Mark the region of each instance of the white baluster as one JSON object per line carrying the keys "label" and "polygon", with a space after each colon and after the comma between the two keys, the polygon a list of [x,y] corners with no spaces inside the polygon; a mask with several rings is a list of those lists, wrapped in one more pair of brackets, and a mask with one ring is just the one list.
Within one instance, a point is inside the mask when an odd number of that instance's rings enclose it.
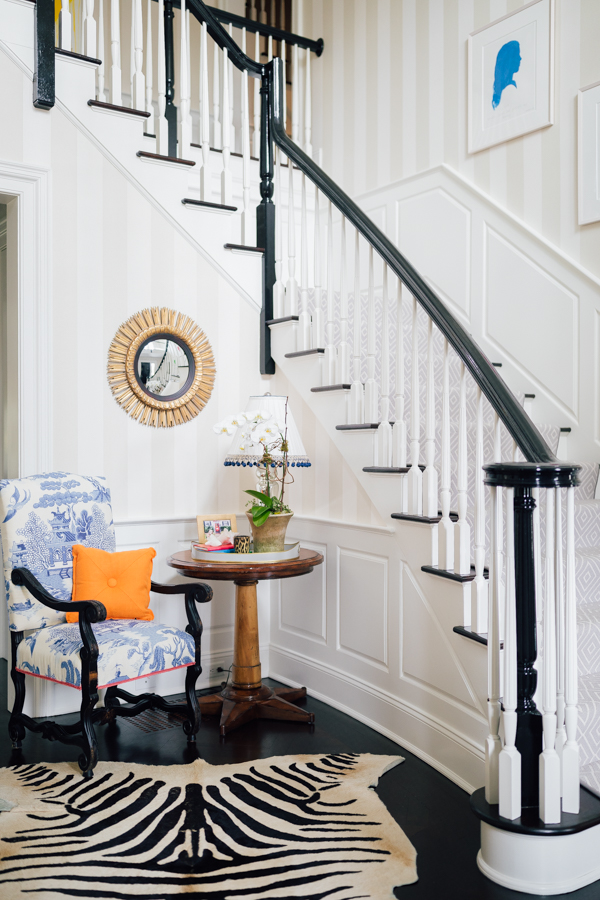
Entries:
{"label": "white baluster", "polygon": [[[543,677],[542,687],[543,703],[543,751],[539,758],[539,790],[540,818],[546,823],[559,823],[561,818],[560,801],[560,760],[555,748],[556,728],[556,657],[555,554],[555,489],[546,489],[546,560],[543,628],[543,657],[542,661]],[[538,594],[536,585],[537,600],[541,602],[541,590]]]}
{"label": "white baluster", "polygon": [[580,799],[579,748],[577,740],[578,698],[577,635],[574,528],[574,488],[570,486],[567,490],[566,543],[566,585],[565,608],[565,723],[567,739],[562,751],[563,785],[563,797],[562,808],[564,812],[579,813]]}
{"label": "white baluster", "polygon": [[145,90],[145,77],[143,71],[143,30],[142,7],[142,0],[133,0],[135,33],[134,34],[134,71],[132,83],[133,84],[132,107],[138,110],[144,111],[146,103]]}
{"label": "white baluster", "polygon": [[110,83],[110,102],[114,105],[122,105],[121,78],[120,41],[120,19],[119,0],[111,0],[111,60]]}
{"label": "white baluster", "polygon": [[306,49],[305,81],[304,123],[305,129],[305,151],[307,155],[312,156],[312,113],[311,90],[311,58],[310,60],[311,53],[310,49]]}
{"label": "white baluster", "polygon": [[[281,41],[281,52],[283,63],[283,80],[284,84],[283,97],[283,119],[284,129],[287,133],[287,76],[286,45],[286,41]],[[285,164],[286,158],[285,154],[282,152],[282,164]]]}
{"label": "white baluster", "polygon": [[369,246],[368,300],[367,305],[367,380],[365,386],[365,420],[369,423],[379,423],[379,389],[375,380],[376,358],[376,329],[374,283],[374,268],[373,247]]}
{"label": "white baluster", "polygon": [[373,464],[389,468],[392,464],[392,427],[390,423],[390,359],[389,336],[389,307],[388,284],[388,267],[384,261],[383,266],[382,297],[381,377],[381,415],[376,439],[374,443],[375,453]]}
{"label": "white baluster", "polygon": [[419,516],[423,514],[422,495],[422,474],[419,467],[420,457],[420,399],[419,380],[420,376],[419,361],[417,303],[415,298],[411,296],[412,306],[412,348],[411,371],[411,414],[410,437],[410,449],[411,465],[407,476],[408,486],[408,510],[410,514]]}
{"label": "white baluster", "polygon": [[220,115],[220,99],[219,66],[219,55],[220,51],[217,44],[213,42],[213,141],[212,146],[216,149],[222,149],[222,137]]}
{"label": "white baluster", "polygon": [[[252,154],[254,158],[259,158],[260,154],[260,79],[254,77],[253,114],[253,131]],[[255,61],[260,62],[260,37],[258,31],[255,34]],[[285,95],[285,83],[284,85],[284,97]]]}
{"label": "white baluster", "polygon": [[98,57],[101,62],[97,69],[97,99],[103,103],[105,100],[105,93],[104,95],[105,83],[104,52],[105,51],[104,36],[104,0],[98,0]]}
{"label": "white baluster", "polygon": [[200,172],[200,194],[201,200],[210,202],[212,195],[212,185],[210,161],[210,122],[209,99],[207,27],[204,21],[201,25],[200,66],[200,96],[201,100],[200,115],[200,142],[202,146],[202,166]]}
{"label": "white baluster", "polygon": [[58,45],[60,49],[71,51],[72,29],[72,18],[69,9],[69,0],[62,0],[58,23]]}
{"label": "white baluster", "polygon": [[134,86],[136,55],[135,49],[136,35],[136,0],[130,0],[131,4],[130,40],[130,105],[133,110],[135,107],[135,99]]}
{"label": "white baluster", "polygon": [[292,138],[294,142],[299,143],[299,113],[298,90],[299,66],[298,51],[298,47],[295,43],[292,48]]}
{"label": "white baluster", "polygon": [[[229,60],[229,118],[230,152],[235,152],[236,148],[236,131],[234,121],[234,103],[235,99],[233,73],[233,64],[231,60]],[[233,38],[233,27],[231,22],[228,27],[229,36]]]}
{"label": "white baluster", "polygon": [[561,490],[557,488],[555,497],[556,507],[556,538],[555,542],[556,566],[555,582],[556,600],[556,637],[557,657],[556,676],[557,680],[556,693],[556,709],[557,719],[556,750],[561,759],[566,736],[564,719],[565,713],[565,700],[564,696],[565,680],[565,599],[563,554],[562,495]]}
{"label": "white baluster", "polygon": [[517,702],[516,604],[515,587],[514,530],[514,489],[506,488],[506,529],[507,535],[506,570],[506,622],[505,626],[503,720],[505,742],[498,759],[499,781],[499,815],[512,821],[521,815],[521,756],[515,745],[517,722],[516,706]]}
{"label": "white baluster", "polygon": [[484,398],[481,390],[478,385],[476,397],[476,438],[475,483],[475,577],[472,587],[472,601],[471,624],[472,629],[478,633],[488,633],[488,584],[484,576],[485,548],[485,522],[486,518],[483,464],[484,464],[483,423],[483,408]]}
{"label": "white baluster", "polygon": [[145,110],[151,114],[147,124],[147,131],[155,134],[153,98],[153,59],[152,36],[152,0],[147,0],[147,18],[146,41],[146,56],[145,61],[146,69],[145,73],[146,97]]}
{"label": "white baluster", "polygon": [[485,768],[486,772],[485,789],[485,799],[491,805],[499,803],[499,776],[498,772],[499,756],[502,747],[499,732],[501,710],[500,695],[500,633],[499,596],[502,573],[497,564],[500,557],[497,552],[498,538],[497,530],[498,514],[502,517],[502,509],[497,509],[502,496],[498,496],[499,488],[491,486],[491,535],[490,558],[490,588],[489,592],[487,661],[488,665],[488,702],[487,706],[489,730],[485,745]]}
{"label": "white baluster", "polygon": [[336,351],[334,343],[334,326],[335,304],[333,270],[333,235],[332,212],[332,203],[328,200],[327,238],[326,251],[326,266],[327,278],[326,283],[327,301],[326,305],[327,311],[325,342],[325,349],[323,369],[323,385],[331,385],[335,383],[336,367]]}
{"label": "white baluster", "polygon": [[346,274],[346,220],[344,215],[341,215],[341,243],[340,264],[341,268],[340,289],[340,320],[341,338],[337,353],[336,383],[346,384],[350,382],[350,345],[348,339],[349,324],[347,279]]}
{"label": "white baluster", "polygon": [[[241,116],[242,138],[243,186],[243,204],[241,224],[241,243],[251,246],[253,232],[250,207],[250,136],[249,113],[249,92],[248,72],[245,68],[242,72],[241,87]],[[242,28],[242,51],[246,54],[246,29]],[[281,215],[281,208],[278,201],[276,209],[276,219]],[[279,180],[279,173],[278,171],[276,184]]]}
{"label": "white baluster", "polygon": [[296,234],[294,191],[294,182],[292,161],[288,159],[288,280],[286,284],[286,315],[297,315],[298,307],[298,283],[295,276],[296,254]]}
{"label": "white baluster", "polygon": [[85,14],[84,29],[83,54],[92,58],[97,58],[97,45],[96,22],[94,18],[94,0],[85,0]]}
{"label": "white baluster", "polygon": [[435,518],[438,514],[438,473],[435,467],[435,398],[433,321],[429,318],[428,323],[426,400],[425,456],[426,467],[423,476],[423,509],[424,515],[430,518]]}
{"label": "white baluster", "polygon": [[227,48],[222,50],[223,56],[223,108],[222,143],[222,157],[223,167],[221,175],[221,203],[225,205],[231,205],[232,201],[232,175],[230,167],[230,130],[229,107],[229,94],[230,90],[229,77],[229,62]]}
{"label": "white baluster", "polygon": [[311,318],[308,307],[308,234],[307,211],[307,178],[302,172],[301,217],[301,275],[300,282],[301,308],[299,320],[299,349],[311,349]]}
{"label": "white baluster", "polygon": [[168,155],[168,124],[165,117],[166,105],[166,72],[165,49],[164,20],[164,0],[158,0],[157,46],[157,120],[156,125],[157,147],[157,154]]}
{"label": "white baluster", "polygon": [[312,317],[312,338],[313,348],[322,348],[325,342],[324,337],[324,324],[322,307],[321,272],[321,255],[320,222],[319,193],[318,188],[315,184],[314,211],[314,309]]}
{"label": "white baluster", "polygon": [[467,416],[466,393],[466,368],[461,360],[460,367],[459,424],[458,447],[457,482],[458,494],[458,520],[455,527],[455,570],[458,575],[470,575],[470,527],[466,518],[467,510],[468,471],[467,448]]}
{"label": "white baluster", "polygon": [[285,317],[285,286],[283,282],[283,208],[281,196],[281,155],[278,147],[276,151],[275,174],[275,267],[276,281],[273,287],[273,312],[274,318]]}
{"label": "white baluster", "polygon": [[355,232],[354,265],[353,327],[353,350],[352,373],[352,383],[349,402],[349,411],[348,416],[350,424],[359,424],[364,423],[364,391],[361,373],[361,329],[362,325],[360,281],[360,256],[359,233],[357,229]]}
{"label": "white baluster", "polygon": [[[393,463],[394,467],[407,468],[407,432],[405,418],[405,373],[404,328],[403,319],[405,287],[398,280],[397,287],[396,351],[395,388],[395,422],[393,428]],[[400,510],[403,514],[408,512],[408,506],[407,479],[404,473],[401,477],[401,503]]]}
{"label": "white baluster", "polygon": [[191,139],[190,104],[190,87],[188,57],[187,24],[187,17],[185,11],[182,7],[180,19],[180,62],[179,85],[180,102],[178,113],[178,157],[189,159]]}
{"label": "white baluster", "polygon": [[443,348],[443,372],[442,405],[441,465],[441,477],[440,500],[442,516],[438,527],[439,554],[438,556],[440,568],[454,571],[454,524],[450,517],[451,495],[451,446],[450,423],[450,380],[449,376],[450,360],[448,341],[444,337]]}

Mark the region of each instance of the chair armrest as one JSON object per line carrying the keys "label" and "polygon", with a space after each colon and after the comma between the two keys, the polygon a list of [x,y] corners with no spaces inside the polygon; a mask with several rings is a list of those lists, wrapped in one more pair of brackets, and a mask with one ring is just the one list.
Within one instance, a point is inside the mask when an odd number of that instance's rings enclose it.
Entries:
{"label": "chair armrest", "polygon": [[188,597],[198,603],[205,603],[211,601],[213,596],[213,590],[209,585],[197,582],[188,584],[176,584],[164,585],[151,581],[151,591],[156,593],[173,595],[180,594],[185,594],[187,600]]}
{"label": "chair armrest", "polygon": [[53,598],[28,569],[21,567],[12,570],[11,579],[14,585],[26,587],[32,595],[44,605],[56,611],[65,612],[76,612],[88,622],[93,623],[104,621],[107,615],[105,606],[99,601],[94,600],[84,601],[61,601]]}

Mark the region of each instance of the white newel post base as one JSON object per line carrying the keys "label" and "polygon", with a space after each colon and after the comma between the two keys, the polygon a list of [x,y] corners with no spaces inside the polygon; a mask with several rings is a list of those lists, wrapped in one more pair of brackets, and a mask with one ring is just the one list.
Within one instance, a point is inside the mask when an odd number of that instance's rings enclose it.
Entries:
{"label": "white newel post base", "polygon": [[478,867],[489,879],[507,888],[529,894],[546,896],[572,892],[600,879],[600,857],[597,850],[600,845],[600,824],[574,834],[546,835],[529,835],[497,828],[485,822],[481,822],[481,848],[477,857]]}

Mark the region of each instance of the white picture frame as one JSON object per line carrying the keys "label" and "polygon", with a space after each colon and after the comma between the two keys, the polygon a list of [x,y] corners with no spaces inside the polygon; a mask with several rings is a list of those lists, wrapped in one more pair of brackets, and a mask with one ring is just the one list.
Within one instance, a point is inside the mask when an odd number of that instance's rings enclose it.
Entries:
{"label": "white picture frame", "polygon": [[552,125],[554,114],[554,0],[534,0],[526,5],[470,34],[468,40],[468,153],[474,153],[517,137]]}
{"label": "white picture frame", "polygon": [[578,221],[580,225],[600,221],[600,81],[579,89],[578,96]]}

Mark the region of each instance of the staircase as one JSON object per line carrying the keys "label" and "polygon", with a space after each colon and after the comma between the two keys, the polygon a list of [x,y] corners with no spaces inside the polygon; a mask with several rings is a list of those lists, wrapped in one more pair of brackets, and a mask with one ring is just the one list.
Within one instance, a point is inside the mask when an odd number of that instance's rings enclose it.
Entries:
{"label": "staircase", "polygon": [[[261,314],[261,372],[292,383],[365,490],[384,522],[391,523],[411,576],[425,596],[435,589],[460,616],[446,625],[472,661],[480,695],[487,697],[486,718],[472,714],[473,735],[485,749],[485,787],[474,792],[471,803],[482,827],[481,869],[495,882],[530,893],[560,893],[600,879],[593,848],[600,837],[600,567],[600,500],[595,499],[598,466],[565,464],[557,459],[561,429],[534,425],[523,405],[534,411],[535,399],[516,395],[431,288],[373,223],[311,159],[311,53],[323,52],[321,43],[208,8],[201,0],[186,0],[190,19],[179,17],[180,48],[178,59],[173,42],[173,2],[157,2],[158,51],[154,67],[142,51],[152,44],[153,15],[146,21],[150,36],[144,45],[140,3],[132,3],[130,106],[120,86],[118,15],[110,24],[112,67],[104,63],[108,23],[100,5],[96,21],[88,3],[80,54],[71,50],[66,20],[61,27],[60,49],[53,46],[53,6],[21,0],[0,0],[0,50],[34,80],[34,103],[42,109],[57,103],[65,114]],[[198,27],[200,84],[198,116],[191,117],[191,26]],[[283,64],[273,53],[291,46],[291,139],[288,135]],[[232,103],[233,66],[241,73],[240,107]],[[223,80],[209,104],[209,61],[212,53],[214,83]],[[254,59],[244,53],[254,34]],[[265,38],[266,63],[261,56],[261,34]],[[231,33],[239,28],[241,49]],[[178,97],[172,87],[177,69]]]}

